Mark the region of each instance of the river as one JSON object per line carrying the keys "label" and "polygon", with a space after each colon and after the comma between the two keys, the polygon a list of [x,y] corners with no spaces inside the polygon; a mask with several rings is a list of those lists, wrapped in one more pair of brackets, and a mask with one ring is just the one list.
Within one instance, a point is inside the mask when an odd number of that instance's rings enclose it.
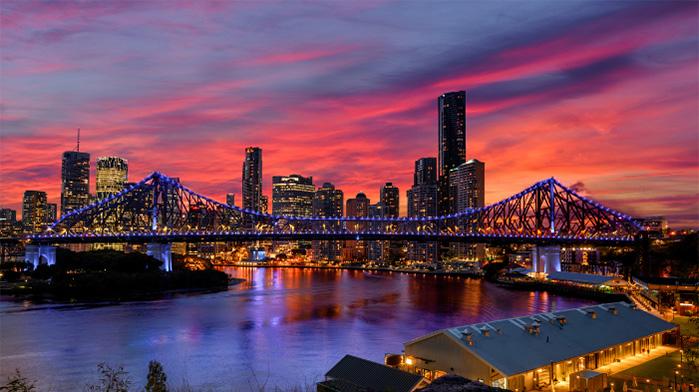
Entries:
{"label": "river", "polygon": [[166,299],[115,304],[37,304],[4,298],[0,302],[0,376],[3,382],[17,367],[43,390],[61,391],[82,390],[86,383],[97,382],[96,365],[101,362],[124,366],[133,382],[134,390],[144,387],[148,361],[155,359],[162,363],[172,386],[187,384],[197,389],[239,391],[310,386],[346,353],[381,362],[386,352],[400,352],[404,342],[437,329],[480,321],[586,305],[591,301],[538,292],[510,291],[479,279],[412,274],[313,269],[231,268],[225,271],[247,281],[222,293],[179,295]]}

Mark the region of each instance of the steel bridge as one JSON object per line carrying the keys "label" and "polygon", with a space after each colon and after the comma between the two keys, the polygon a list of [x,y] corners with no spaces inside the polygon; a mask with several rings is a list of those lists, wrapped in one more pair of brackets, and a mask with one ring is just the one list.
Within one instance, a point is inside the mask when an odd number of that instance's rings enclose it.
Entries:
{"label": "steel bridge", "polygon": [[512,196],[493,204],[448,215],[431,217],[320,217],[282,216],[263,213],[221,203],[193,191],[177,181],[158,172],[154,172],[130,188],[63,216],[45,232],[28,236],[29,243],[42,244],[132,242],[136,243],[189,241],[324,240],[390,240],[501,243],[621,245],[632,244],[642,230],[639,224],[629,216],[613,210],[580,195],[552,178],[541,181]]}

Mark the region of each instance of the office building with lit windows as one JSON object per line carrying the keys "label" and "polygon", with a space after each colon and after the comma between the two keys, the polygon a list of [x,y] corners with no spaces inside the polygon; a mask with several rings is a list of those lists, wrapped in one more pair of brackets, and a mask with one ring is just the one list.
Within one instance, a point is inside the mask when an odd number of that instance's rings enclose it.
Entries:
{"label": "office building with lit windows", "polygon": [[65,215],[71,211],[82,207],[88,205],[91,199],[89,191],[90,165],[90,153],[75,151],[68,151],[63,153],[61,177],[62,182],[61,193],[61,216]]}
{"label": "office building with lit windows", "polygon": [[0,236],[5,237],[13,237],[17,236],[21,234],[21,227],[17,221],[16,210],[11,209],[7,208],[0,208]]}
{"label": "office building with lit windows", "polygon": [[[330,183],[324,183],[321,187],[316,190],[313,201],[313,215],[323,217],[342,217],[344,210],[344,196],[342,190],[336,189],[334,185]],[[326,260],[333,261],[338,260],[341,256],[342,245],[341,241],[331,240],[321,241],[317,240],[312,242],[313,252],[313,256],[315,260]]]}
{"label": "office building with lit windows", "polygon": [[442,94],[438,99],[438,152],[439,206],[440,214],[447,214],[453,212],[454,208],[453,203],[450,198],[451,194],[449,177],[451,170],[457,167],[466,161],[466,98],[464,90]]}
{"label": "office building with lit windows", "polygon": [[[364,193],[360,192],[356,196],[355,198],[348,199],[346,202],[346,210],[345,212],[347,217],[367,217],[369,213],[370,201]],[[359,241],[349,240],[345,242],[342,257],[344,261],[358,261],[365,260],[367,257],[366,241]],[[347,222],[348,229],[356,231],[362,230],[366,227],[366,223],[358,222]]]}
{"label": "office building with lit windows", "polygon": [[439,330],[406,343],[401,368],[422,374],[429,379],[445,374],[456,374],[472,380],[481,380],[486,384],[514,391],[538,390],[584,390],[586,386],[579,381],[593,375],[611,372],[610,366],[623,366],[625,361],[634,366],[676,350],[676,326],[625,302],[617,302],[478,323]]}
{"label": "office building with lit windows", "polygon": [[233,193],[227,193],[226,196],[226,204],[230,206],[235,206],[235,194]]}
{"label": "office building with lit windows", "polygon": [[122,191],[128,181],[128,161],[119,157],[110,156],[108,157],[98,157],[96,161],[96,191],[97,199],[99,200]]}
{"label": "office building with lit windows", "polygon": [[[450,183],[451,197],[454,207],[454,212],[459,212],[471,208],[485,207],[485,164],[475,159],[472,159],[451,170],[449,179]],[[485,244],[452,243],[452,254],[460,259],[465,259],[471,261],[483,261],[485,257]],[[469,229],[464,227],[464,230]]]}
{"label": "office building with lit windows", "polygon": [[[412,187],[407,192],[407,215],[410,217],[421,217],[436,216],[438,213],[438,194],[437,171],[437,158],[422,158],[415,161],[414,182]],[[408,245],[408,259],[414,261],[431,262],[436,260],[436,244],[433,242],[410,242]]]}
{"label": "office building with lit windows", "polygon": [[45,222],[48,225],[50,225],[57,221],[57,204],[55,203],[47,203],[46,207]]}
{"label": "office building with lit windows", "polygon": [[47,201],[47,196],[46,192],[33,190],[24,191],[22,209],[22,225],[25,233],[38,233],[44,230],[46,223]]}
{"label": "office building with lit windows", "polygon": [[257,211],[262,211],[262,150],[258,147],[247,147],[245,150],[245,159],[243,163],[242,174],[242,208]]}
{"label": "office building with lit windows", "polygon": [[315,190],[312,177],[304,177],[296,174],[292,174],[288,176],[273,176],[272,191],[272,211],[274,215],[297,216],[311,216],[313,212],[313,202],[315,194]]}

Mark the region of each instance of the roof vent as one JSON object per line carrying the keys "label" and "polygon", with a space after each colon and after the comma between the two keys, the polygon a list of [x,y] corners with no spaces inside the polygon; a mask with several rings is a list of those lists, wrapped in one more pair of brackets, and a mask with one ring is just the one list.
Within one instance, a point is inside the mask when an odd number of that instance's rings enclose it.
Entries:
{"label": "roof vent", "polygon": [[562,316],[557,316],[556,319],[561,327],[567,324],[567,320],[566,317]]}
{"label": "roof vent", "polygon": [[590,315],[590,318],[595,319],[597,318],[597,314],[596,311],[592,310],[587,310],[586,312],[589,317]]}
{"label": "roof vent", "polygon": [[532,335],[539,335],[540,333],[540,325],[537,323],[536,323],[529,325],[527,328],[527,332]]}
{"label": "roof vent", "polygon": [[482,329],[481,327],[481,332],[483,336],[490,336],[490,331],[487,327],[483,327]]}
{"label": "roof vent", "polygon": [[465,330],[463,331],[462,332],[462,336],[463,340],[467,342],[468,345],[473,346],[474,343],[472,339],[472,333],[470,332],[466,332]]}
{"label": "roof vent", "polygon": [[616,315],[620,314],[619,313],[618,309],[615,307],[610,307],[607,309],[611,314]]}

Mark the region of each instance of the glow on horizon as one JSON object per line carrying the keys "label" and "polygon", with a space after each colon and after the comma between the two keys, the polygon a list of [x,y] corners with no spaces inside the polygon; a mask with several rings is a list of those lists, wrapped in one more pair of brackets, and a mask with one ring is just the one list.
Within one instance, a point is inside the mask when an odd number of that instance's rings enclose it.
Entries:
{"label": "glow on horizon", "polygon": [[5,1],[0,5],[1,75],[0,118],[0,206],[21,210],[21,193],[27,189],[45,190],[51,203],[60,200],[60,153],[73,148],[76,128],[82,128],[81,150],[91,152],[94,190],[94,161],[98,156],[113,155],[128,158],[130,181],[137,181],[156,170],[178,178],[198,192],[223,200],[228,192],[240,194],[241,167],[246,145],[262,146],[265,194],[271,195],[271,176],[295,173],[314,177],[314,183],[333,182],[348,198],[363,190],[374,203],[383,182],[394,182],[401,190],[401,214],[405,215],[405,192],[411,185],[414,159],[437,155],[436,96],[446,91],[467,90],[467,157],[486,162],[486,204],[499,200],[551,175],[608,206],[635,216],[666,215],[674,227],[699,227],[699,151],[698,2],[505,2],[467,2],[462,10],[443,10],[413,2],[410,7],[381,2],[355,4],[317,3],[288,6],[279,3],[181,2],[167,10],[147,2],[56,3]]}

